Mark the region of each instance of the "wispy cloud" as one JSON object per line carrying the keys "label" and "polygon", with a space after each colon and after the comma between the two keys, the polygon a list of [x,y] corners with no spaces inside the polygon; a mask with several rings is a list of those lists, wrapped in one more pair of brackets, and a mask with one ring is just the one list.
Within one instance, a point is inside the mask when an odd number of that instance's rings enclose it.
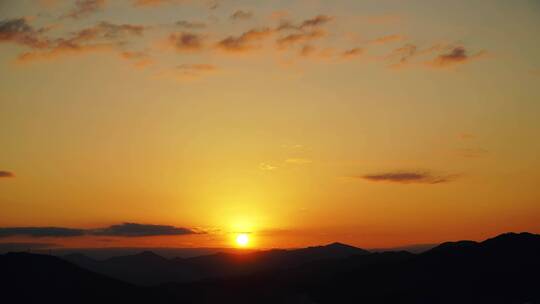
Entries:
{"label": "wispy cloud", "polygon": [[35,49],[43,49],[49,47],[50,41],[44,38],[43,34],[46,30],[45,28],[37,29],[31,26],[25,18],[14,18],[16,19],[11,19],[0,21],[0,43],[13,43]]}
{"label": "wispy cloud", "polygon": [[485,51],[480,51],[476,53],[471,55],[465,47],[461,46],[453,47],[448,53],[441,54],[434,59],[428,62],[428,65],[435,68],[444,68],[466,63],[471,61],[483,57],[488,53]]}
{"label": "wispy cloud", "polygon": [[312,18],[304,20],[299,24],[294,24],[288,21],[283,21],[277,29],[280,30],[308,30],[324,25],[328,23],[334,19],[332,16],[324,15],[319,15]]}
{"label": "wispy cloud", "polygon": [[261,29],[253,29],[243,33],[239,36],[230,36],[218,42],[217,46],[218,48],[228,52],[244,52],[258,48],[258,44],[254,43],[260,41],[272,35],[273,30],[269,28],[263,28]]}
{"label": "wispy cloud", "polygon": [[292,46],[296,44],[309,42],[310,41],[324,37],[327,33],[325,31],[318,29],[309,31],[289,34],[280,38],[275,41],[280,48],[284,48]]}
{"label": "wispy cloud", "polygon": [[410,184],[414,183],[423,184],[437,184],[450,182],[456,179],[458,175],[437,175],[429,172],[423,171],[398,171],[396,172],[388,172],[384,173],[370,174],[359,176],[354,176],[354,178],[358,178],[373,182],[386,182],[391,183]]}
{"label": "wispy cloud", "polygon": [[135,67],[139,68],[143,68],[153,64],[155,62],[154,61],[147,53],[138,51],[124,51],[120,53],[121,58],[122,58],[132,63]]}
{"label": "wispy cloud", "polygon": [[402,40],[406,39],[406,37],[402,35],[396,34],[392,35],[389,35],[376,38],[372,40],[368,41],[368,43],[378,45],[384,44],[392,42],[402,41]]}
{"label": "wispy cloud", "polygon": [[106,0],[77,0],[73,9],[63,17],[75,18],[79,18],[84,17],[99,11],[103,9],[106,4]]}
{"label": "wispy cloud", "polygon": [[182,32],[180,33],[176,33],[169,35],[168,39],[170,44],[178,51],[197,51],[202,49],[204,45],[203,42],[204,38],[201,34],[186,32]]}
{"label": "wispy cloud", "polygon": [[182,28],[194,30],[192,29],[202,29],[207,27],[206,23],[200,22],[188,21],[184,20],[180,20],[176,22],[175,25]]}
{"label": "wispy cloud", "polygon": [[183,64],[176,67],[176,68],[183,76],[190,77],[199,77],[203,75],[204,74],[213,72],[217,71],[218,68],[216,66],[209,64],[202,64],[198,63],[200,64]]}
{"label": "wispy cloud", "polygon": [[289,158],[288,160],[287,158],[285,162],[291,164],[295,164],[299,165],[308,164],[312,163],[312,160],[305,158]]}
{"label": "wispy cloud", "polygon": [[0,178],[11,178],[15,177],[15,174],[9,171],[0,171]]}
{"label": "wispy cloud", "polygon": [[394,49],[386,58],[391,61],[391,68],[403,68],[413,66],[422,66],[438,69],[452,67],[457,65],[464,64],[487,55],[487,51],[482,50],[472,54],[463,46],[456,46],[441,44],[435,44],[426,48],[421,48],[416,45],[408,43],[401,47]]}
{"label": "wispy cloud", "polygon": [[36,47],[31,47],[32,51],[26,52],[19,55],[18,62],[26,62],[38,59],[47,59],[56,58],[63,55],[85,53],[103,50],[117,50],[124,45],[127,38],[135,36],[142,36],[145,29],[145,27],[139,25],[125,24],[117,24],[106,22],[101,22],[94,26],[86,28],[71,34],[66,38],[57,38],[53,39],[47,38],[39,38],[44,42]]}
{"label": "wispy cloud", "polygon": [[253,13],[250,11],[238,10],[231,14],[230,19],[235,20],[245,20],[250,19],[253,17]]}
{"label": "wispy cloud", "polygon": [[19,236],[37,237],[35,238],[43,237],[72,237],[85,235],[85,230],[81,229],[66,228],[60,227],[7,227],[3,228],[0,228],[0,237]]}
{"label": "wispy cloud", "polygon": [[272,171],[277,169],[277,166],[272,165],[267,163],[260,163],[259,165],[259,169],[265,171]]}
{"label": "wispy cloud", "polygon": [[365,52],[366,51],[362,48],[357,48],[359,47],[350,49],[344,51],[341,56],[346,59],[350,59],[358,57],[364,54]]}
{"label": "wispy cloud", "polygon": [[[442,69],[467,63],[485,55],[485,50],[475,53],[460,45],[436,44],[423,48],[411,43],[407,43],[387,54],[371,54],[371,47],[376,53],[383,49],[374,46],[407,40],[405,36],[398,34],[387,35],[370,40],[355,39],[353,46],[336,47],[340,44],[327,41],[326,37],[339,37],[339,27],[328,27],[329,23],[339,21],[333,16],[322,14],[302,20],[288,20],[288,12],[280,11],[273,14],[271,18],[265,20],[272,23],[265,26],[248,29],[237,35],[226,35],[217,39],[213,38],[216,32],[208,28],[214,23],[180,20],[164,26],[144,26],[133,24],[117,24],[109,22],[101,22],[74,32],[57,33],[55,28],[32,26],[30,19],[19,18],[0,21],[0,43],[11,43],[23,46],[28,49],[19,54],[17,61],[23,63],[38,60],[54,59],[65,55],[84,54],[99,52],[111,52],[137,67],[148,66],[159,58],[157,52],[164,49],[150,45],[140,45],[149,41],[136,39],[152,29],[167,30],[163,44],[167,48],[182,52],[220,51],[241,54],[265,48],[271,52],[279,52],[270,57],[290,65],[294,60],[291,55],[296,54],[307,59],[321,59],[328,62],[340,62],[340,59],[353,59],[369,53],[365,58],[380,58],[392,68],[418,67]],[[104,8],[109,0],[77,0],[68,16],[75,18],[82,17]],[[190,0],[130,0],[134,6],[159,6],[166,3],[188,3],[192,5],[198,2]],[[246,10],[238,10],[228,17],[234,20],[254,18],[254,13]],[[208,29],[209,34],[200,33],[200,29]],[[274,44],[273,48],[265,41],[271,39]],[[175,70],[174,64],[164,69]],[[207,0],[205,5],[213,1]]]}

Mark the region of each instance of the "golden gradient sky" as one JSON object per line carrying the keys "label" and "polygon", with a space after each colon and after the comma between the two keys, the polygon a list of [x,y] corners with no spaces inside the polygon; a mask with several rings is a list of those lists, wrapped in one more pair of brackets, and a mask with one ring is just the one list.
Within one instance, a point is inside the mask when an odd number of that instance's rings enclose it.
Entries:
{"label": "golden gradient sky", "polygon": [[[250,232],[254,247],[294,247],[339,241],[365,247],[381,247],[459,239],[478,239],[508,231],[540,232],[540,88],[540,2],[532,1],[309,0],[292,1],[58,0],[5,0],[0,2],[0,223],[0,242],[45,242],[68,246],[169,246],[212,247],[231,246],[236,232]],[[83,236],[37,236],[19,227],[53,227],[84,229]],[[136,222],[156,236],[124,236],[108,226]]]}

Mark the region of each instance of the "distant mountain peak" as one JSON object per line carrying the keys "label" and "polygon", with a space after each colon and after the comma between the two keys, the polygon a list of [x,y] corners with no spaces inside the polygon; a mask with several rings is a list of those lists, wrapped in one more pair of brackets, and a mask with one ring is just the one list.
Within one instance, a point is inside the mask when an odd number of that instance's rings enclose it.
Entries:
{"label": "distant mountain peak", "polygon": [[75,261],[73,260],[80,261],[95,261],[94,259],[84,254],[80,253],[72,253],[70,254],[64,255],[63,258],[68,260]]}
{"label": "distant mountain peak", "polygon": [[354,248],[358,248],[344,243],[338,242],[334,242],[332,243],[331,243],[325,246],[330,247],[337,247]]}
{"label": "distant mountain peak", "polygon": [[145,250],[147,251],[143,251],[137,254],[134,254],[138,256],[153,257],[163,257],[157,254],[152,251]]}
{"label": "distant mountain peak", "polygon": [[326,252],[330,252],[337,253],[338,255],[349,256],[347,255],[366,254],[370,252],[367,250],[342,243],[338,242],[334,242],[326,245],[309,247],[299,250],[304,251]]}
{"label": "distant mountain peak", "polygon": [[527,232],[522,232],[518,233],[512,232],[507,232],[509,233],[504,233],[492,238],[486,240],[483,242],[487,242],[501,240],[523,240],[536,239],[540,239],[540,235],[535,234]]}
{"label": "distant mountain peak", "polygon": [[150,259],[157,260],[167,260],[166,258],[162,256],[155,253],[156,252],[146,250],[136,254],[132,255],[132,257],[140,258],[148,260]]}
{"label": "distant mountain peak", "polygon": [[113,257],[108,259],[107,261],[112,262],[127,262],[131,263],[136,262],[136,263],[153,262],[160,262],[160,263],[168,261],[169,260],[151,251],[143,251],[141,252],[136,254],[130,255]]}
{"label": "distant mountain peak", "polygon": [[462,241],[445,242],[437,246],[432,249],[433,251],[438,250],[456,248],[461,248],[470,247],[478,244],[477,242],[469,240],[460,240]]}

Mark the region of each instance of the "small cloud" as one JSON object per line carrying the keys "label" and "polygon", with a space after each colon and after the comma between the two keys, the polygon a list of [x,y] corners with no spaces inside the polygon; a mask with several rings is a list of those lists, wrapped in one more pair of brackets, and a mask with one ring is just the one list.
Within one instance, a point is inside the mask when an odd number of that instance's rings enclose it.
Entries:
{"label": "small cloud", "polygon": [[305,20],[299,24],[294,24],[288,21],[282,21],[280,25],[277,28],[278,31],[289,30],[303,31],[312,30],[328,23],[333,20],[333,17],[325,15],[319,15],[312,18]]}
{"label": "small cloud", "polygon": [[362,48],[351,48],[353,49],[349,49],[343,52],[341,56],[346,59],[350,59],[358,57],[364,54],[365,50]]}
{"label": "small cloud", "polygon": [[219,1],[217,0],[209,0],[209,2],[208,0],[206,4],[208,8],[208,9],[212,10],[216,10],[219,6]]}
{"label": "small cloud", "polygon": [[82,229],[77,229],[57,227],[6,227],[4,228],[0,228],[0,237],[21,236],[25,236],[38,238],[43,237],[73,237],[85,235],[85,231]]}
{"label": "small cloud", "polygon": [[333,17],[325,15],[319,15],[313,18],[309,19],[308,19],[302,22],[301,26],[300,24],[300,29],[308,28],[311,27],[315,27],[323,25],[333,20]]}
{"label": "small cloud", "polygon": [[147,54],[143,52],[129,51],[124,51],[120,53],[121,58],[122,58],[132,63],[135,67],[139,68],[143,68],[153,64],[154,62],[152,58]]}
{"label": "small cloud", "polygon": [[207,25],[205,23],[199,22],[193,22],[184,20],[180,20],[175,23],[178,27],[189,29],[201,29],[206,28]]}
{"label": "small cloud", "polygon": [[15,174],[9,171],[0,171],[0,178],[14,178],[15,176]]}
{"label": "small cloud", "polygon": [[262,163],[260,164],[259,165],[259,169],[265,171],[272,171],[277,169],[277,166],[274,166],[267,163]]}
{"label": "small cloud", "polygon": [[[415,59],[419,57],[430,56],[434,53],[440,52],[449,48],[445,45],[439,44],[435,44],[429,47],[423,49],[413,44],[405,44],[404,46],[394,49],[387,57],[390,61],[395,61],[390,66],[390,67],[395,69],[408,67],[412,65],[416,64]],[[395,62],[396,58],[398,62]]]}
{"label": "small cloud", "polygon": [[[454,46],[442,44],[435,44],[430,47],[422,49],[415,45],[411,44],[407,44],[399,48],[393,50],[391,54],[386,57],[391,61],[395,61],[389,66],[393,68],[402,68],[423,63],[423,67],[440,68],[445,68],[467,63],[473,60],[483,57],[488,53],[485,51],[480,51],[471,55],[465,47],[461,46]],[[421,62],[419,58],[425,58]]]}
{"label": "small cloud", "polygon": [[455,175],[435,175],[431,173],[427,172],[417,171],[402,171],[398,172],[392,172],[376,174],[369,174],[361,176],[354,176],[354,178],[358,178],[367,180],[373,182],[385,182],[392,183],[409,184],[413,183],[426,184],[434,184],[445,183],[453,181],[457,176]]}
{"label": "small cloud", "polygon": [[75,19],[87,16],[103,9],[106,4],[106,0],[77,0],[75,3],[75,7],[67,14],[63,17],[75,18]]}
{"label": "small cloud", "polygon": [[190,77],[198,77],[202,76],[202,74],[206,73],[215,72],[217,69],[217,67],[213,65],[209,64],[183,64],[176,67],[176,68],[183,76]]}
{"label": "small cloud", "polygon": [[230,17],[231,20],[245,20],[249,19],[253,17],[253,13],[250,11],[238,10],[234,12]]}
{"label": "small cloud", "polygon": [[13,43],[35,49],[43,49],[49,47],[50,43],[48,40],[43,37],[43,33],[47,30],[43,28],[41,29],[35,29],[29,24],[25,18],[18,18],[5,20],[0,21],[0,43],[4,43],[8,42]]}
{"label": "small cloud", "polygon": [[90,232],[92,235],[105,236],[130,237],[160,236],[175,235],[182,235],[195,234],[200,233],[187,228],[177,227],[166,225],[155,225],[132,223],[124,223],[122,224],[109,226],[108,228],[95,229]]}
{"label": "small cloud", "polygon": [[312,160],[304,158],[289,158],[288,160],[287,158],[285,162],[287,163],[299,165],[309,164],[312,163]]}
{"label": "small cloud", "polygon": [[379,45],[388,43],[393,42],[404,40],[406,37],[402,35],[394,34],[395,35],[390,35],[384,36],[368,41],[369,44],[372,44]]}
{"label": "small cloud", "polygon": [[168,39],[170,44],[178,51],[195,51],[199,50],[203,48],[203,36],[199,34],[186,32],[176,33],[170,35]]}
{"label": "small cloud", "polygon": [[305,32],[300,32],[287,35],[280,38],[276,41],[277,45],[281,48],[285,48],[301,43],[305,43],[317,39],[324,37],[327,33],[325,31],[318,29]]}
{"label": "small cloud", "polygon": [[274,32],[268,28],[264,28],[262,29],[253,29],[249,31],[245,32],[239,36],[230,36],[218,42],[217,47],[225,51],[230,52],[243,52],[251,50],[258,47],[253,43],[262,40],[270,36]]}
{"label": "small cloud", "polygon": [[436,68],[444,68],[454,66],[459,64],[463,64],[482,57],[488,53],[485,51],[481,51],[471,56],[464,46],[458,46],[450,50],[450,52],[440,55],[431,61],[427,62],[428,66]]}
{"label": "small cloud", "polygon": [[306,45],[304,46],[303,46],[300,52],[300,55],[306,57],[312,55],[316,50],[316,48],[310,45]]}
{"label": "small cloud", "polygon": [[386,57],[391,60],[395,60],[397,58],[398,62],[393,63],[391,66],[393,68],[402,68],[408,65],[413,58],[418,55],[418,47],[415,45],[411,44],[407,44],[403,46],[395,49],[394,49],[391,54]]}

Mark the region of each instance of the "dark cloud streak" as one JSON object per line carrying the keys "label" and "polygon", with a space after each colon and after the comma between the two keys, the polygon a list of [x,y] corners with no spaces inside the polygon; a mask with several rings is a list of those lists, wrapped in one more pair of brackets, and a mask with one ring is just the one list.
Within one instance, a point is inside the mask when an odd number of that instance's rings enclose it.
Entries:
{"label": "dark cloud streak", "polygon": [[70,237],[81,236],[85,234],[85,231],[82,229],[77,229],[58,227],[6,227],[4,228],[0,228],[0,237],[21,236],[27,236],[36,238],[45,237]]}
{"label": "dark cloud streak", "polygon": [[75,7],[67,14],[63,17],[75,18],[75,19],[87,16],[103,9],[106,4],[106,0],[79,0],[75,2]]}
{"label": "dark cloud streak", "polygon": [[249,19],[253,17],[253,13],[251,11],[237,10],[230,16],[230,19],[235,20],[245,20]]}
{"label": "dark cloud streak", "polygon": [[435,175],[431,173],[422,171],[400,171],[398,172],[391,172],[375,174],[369,174],[361,176],[357,176],[354,178],[359,178],[367,180],[373,182],[384,182],[406,184],[416,183],[421,184],[437,184],[451,182],[458,176],[454,175]]}
{"label": "dark cloud streak", "polygon": [[9,171],[0,171],[0,178],[11,178],[15,177],[15,174]]}
{"label": "dark cloud streak", "polygon": [[106,228],[91,230],[90,233],[94,235],[105,236],[130,237],[158,236],[175,235],[181,235],[196,234],[197,232],[187,228],[177,227],[166,225],[152,225],[148,224],[128,223],[122,223],[124,224],[114,225]]}
{"label": "dark cloud streak", "polygon": [[130,237],[165,236],[199,234],[203,233],[188,228],[165,225],[159,225],[132,223],[121,223],[123,224],[113,225],[104,228],[88,229],[83,229],[60,227],[0,227],[0,238],[16,236],[23,236],[35,238],[50,237],[78,237],[87,235],[94,236]]}

